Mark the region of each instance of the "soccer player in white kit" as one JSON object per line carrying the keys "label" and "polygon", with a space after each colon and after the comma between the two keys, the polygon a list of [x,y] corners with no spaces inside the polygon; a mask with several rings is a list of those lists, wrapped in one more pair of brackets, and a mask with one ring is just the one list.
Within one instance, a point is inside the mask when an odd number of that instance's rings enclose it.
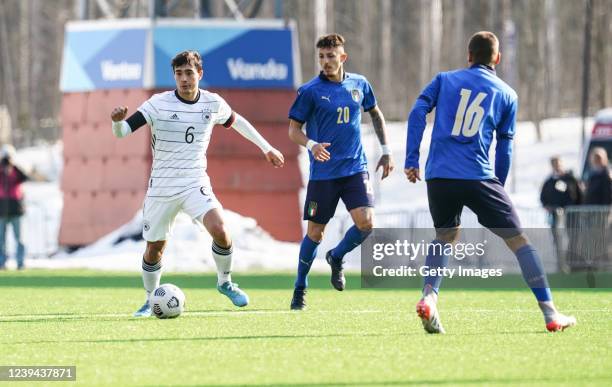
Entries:
{"label": "soccer player in white kit", "polygon": [[160,284],[162,255],[168,238],[171,234],[176,215],[181,211],[187,213],[194,221],[203,225],[213,238],[212,252],[217,268],[218,280],[217,289],[239,307],[247,306],[249,300],[248,295],[231,281],[232,251],[232,240],[224,225],[221,205],[214,195],[206,169],[206,153],[214,125],[219,124],[227,128],[231,127],[260,148],[268,161],[276,167],[282,167],[284,163],[283,155],[268,143],[247,120],[231,110],[230,106],[218,95],[199,88],[199,82],[203,77],[202,59],[197,51],[185,51],[176,55],[171,63],[176,83],[176,90],[155,94],[140,106],[136,112],[126,119],[128,108],[124,106],[115,107],[111,114],[113,134],[119,138],[127,136],[146,124],[150,126],[152,134],[153,163],[146,196],[143,207],[143,236],[147,243],[142,264],[142,275],[146,296],[145,304],[133,315],[139,317],[151,316],[151,310],[148,300],[150,293]]}

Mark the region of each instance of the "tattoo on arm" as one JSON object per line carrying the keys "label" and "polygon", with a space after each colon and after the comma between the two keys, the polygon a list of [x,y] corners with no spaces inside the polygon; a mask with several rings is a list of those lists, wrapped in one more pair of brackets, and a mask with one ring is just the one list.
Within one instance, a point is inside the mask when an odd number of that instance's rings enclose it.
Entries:
{"label": "tattoo on arm", "polygon": [[381,110],[377,107],[376,107],[369,111],[371,117],[374,130],[378,139],[381,144],[387,144],[385,120]]}

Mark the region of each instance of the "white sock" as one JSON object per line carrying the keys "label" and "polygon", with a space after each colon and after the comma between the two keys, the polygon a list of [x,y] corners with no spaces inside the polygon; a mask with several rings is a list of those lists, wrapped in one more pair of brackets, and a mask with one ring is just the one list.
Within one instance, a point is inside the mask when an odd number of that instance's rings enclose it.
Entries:
{"label": "white sock", "polygon": [[225,248],[220,246],[213,241],[212,248],[212,254],[217,266],[218,281],[218,285],[221,285],[226,282],[231,281],[232,255],[233,250],[232,246]]}
{"label": "white sock", "polygon": [[553,321],[556,316],[558,312],[553,302],[551,301],[539,301],[538,304],[544,316],[545,321],[548,325],[549,322]]}
{"label": "white sock", "polygon": [[153,265],[146,263],[143,257],[142,266],[142,274],[143,284],[145,289],[146,295],[146,300],[148,300],[151,292],[159,286],[162,272],[161,260],[157,263]]}
{"label": "white sock", "polygon": [[435,305],[437,302],[438,296],[436,292],[433,289],[431,285],[426,285],[423,289],[423,299],[428,302],[433,302]]}

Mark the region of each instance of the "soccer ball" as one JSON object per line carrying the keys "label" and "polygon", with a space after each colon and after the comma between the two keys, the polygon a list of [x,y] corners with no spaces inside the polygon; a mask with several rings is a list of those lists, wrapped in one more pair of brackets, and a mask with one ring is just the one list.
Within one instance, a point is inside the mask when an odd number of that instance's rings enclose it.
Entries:
{"label": "soccer ball", "polygon": [[185,296],[181,289],[172,284],[162,284],[153,291],[150,296],[149,301],[153,313],[156,317],[161,319],[174,318],[178,317],[183,312],[185,304]]}

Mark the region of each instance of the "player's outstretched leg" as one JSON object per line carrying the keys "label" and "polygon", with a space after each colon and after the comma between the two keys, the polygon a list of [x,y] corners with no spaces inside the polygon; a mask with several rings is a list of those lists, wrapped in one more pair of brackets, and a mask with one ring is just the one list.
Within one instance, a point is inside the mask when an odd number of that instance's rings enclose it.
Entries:
{"label": "player's outstretched leg", "polygon": [[216,263],[218,276],[217,289],[220,293],[228,297],[236,307],[243,307],[249,304],[249,296],[237,286],[239,285],[231,282],[231,277],[232,255],[233,249],[231,245],[228,247],[222,247],[213,240],[212,247],[212,254]]}
{"label": "player's outstretched leg", "polygon": [[318,247],[320,243],[313,240],[307,235],[305,235],[300,246],[299,259],[297,273],[293,295],[290,306],[291,310],[302,310],[306,308],[305,296],[308,285],[307,277],[313,262],[316,256]]}
{"label": "player's outstretched leg", "polygon": [[132,315],[135,317],[147,317],[151,316],[151,308],[149,304],[149,299],[150,293],[158,287],[160,283],[162,265],[161,264],[161,260],[155,264],[151,264],[147,263],[143,256],[142,267],[142,275],[143,283],[145,290],[145,301],[143,305]]}
{"label": "player's outstretched leg", "polygon": [[[527,241],[521,234],[520,236],[505,240],[509,247],[514,251],[519,263],[524,278],[537,300],[540,308],[543,314],[547,330],[551,332],[562,331],[572,326],[576,325],[576,319],[572,316],[567,316],[560,313],[556,308],[553,302],[551,292],[543,266],[537,252]],[[518,244],[521,247],[515,248]]]}
{"label": "player's outstretched leg", "polygon": [[[361,224],[361,229],[354,225],[348,229],[343,238],[335,248],[327,252],[326,259],[331,268],[331,283],[334,288],[339,291],[345,290],[346,280],[343,272],[344,256],[358,246],[370,235],[372,227],[371,219],[371,215],[362,220],[360,219],[356,220]],[[353,211],[351,214],[354,216]],[[370,212],[372,211],[368,208]]]}
{"label": "player's outstretched leg", "polygon": [[[421,320],[424,328],[427,333],[434,334],[438,333],[443,334],[445,331],[442,325],[437,308],[437,302],[439,289],[442,279],[442,275],[429,275],[424,278],[424,284],[422,298],[417,304],[416,309],[417,314]],[[437,240],[433,240],[430,244],[425,262],[430,271],[437,268],[445,268],[448,263],[448,257],[443,254],[444,246],[444,242]]]}

